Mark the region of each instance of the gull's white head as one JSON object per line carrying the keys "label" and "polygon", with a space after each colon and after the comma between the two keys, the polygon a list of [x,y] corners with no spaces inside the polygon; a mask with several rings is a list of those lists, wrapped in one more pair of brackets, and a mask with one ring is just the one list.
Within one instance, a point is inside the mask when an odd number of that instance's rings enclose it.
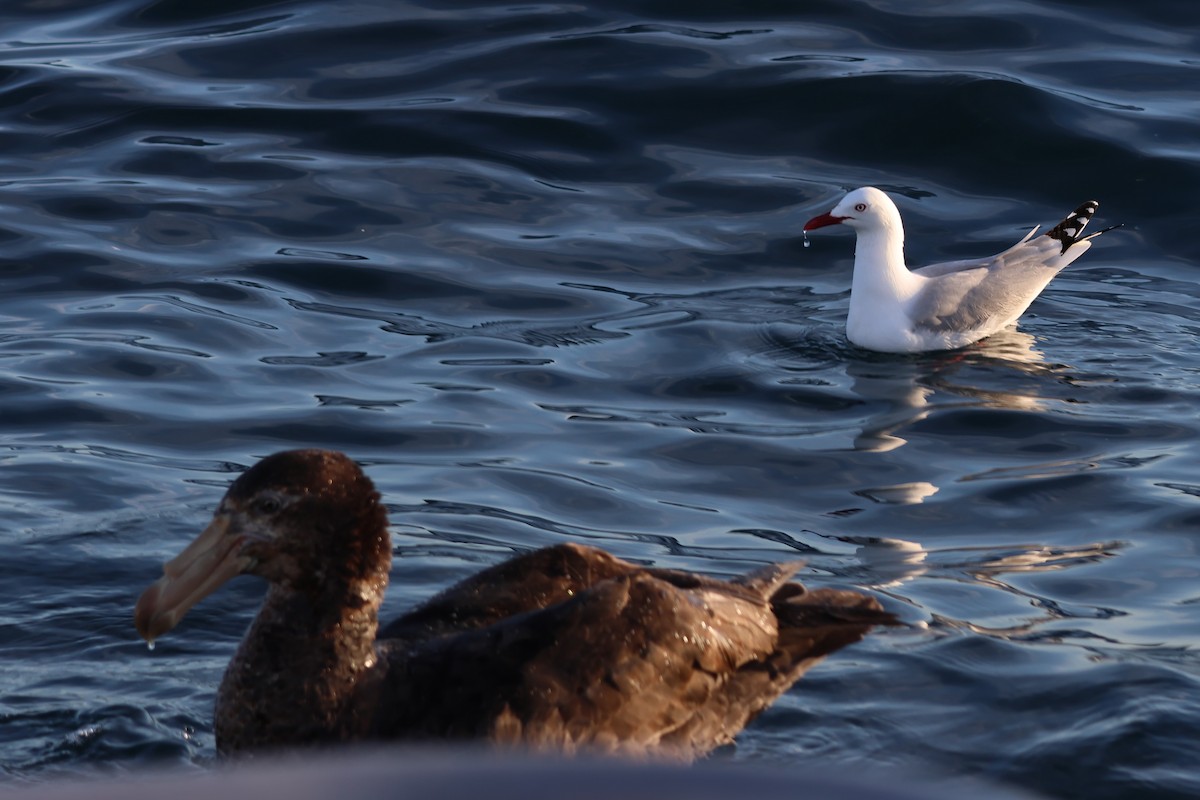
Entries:
{"label": "gull's white head", "polygon": [[890,198],[883,192],[873,187],[863,187],[850,192],[829,212],[813,218],[805,224],[803,230],[808,231],[836,224],[844,224],[860,232],[865,232],[890,228],[903,230],[898,210]]}

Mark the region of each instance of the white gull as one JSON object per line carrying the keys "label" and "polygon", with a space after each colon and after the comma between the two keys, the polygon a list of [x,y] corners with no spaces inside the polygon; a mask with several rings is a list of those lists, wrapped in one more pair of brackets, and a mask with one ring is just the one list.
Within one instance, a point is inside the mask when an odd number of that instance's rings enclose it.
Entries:
{"label": "white gull", "polygon": [[847,330],[849,340],[860,347],[883,352],[917,352],[961,348],[1003,329],[1015,322],[1055,275],[1090,248],[1090,239],[1110,229],[1082,237],[1081,232],[1098,208],[1097,201],[1087,201],[1047,233],[1034,239],[1036,227],[1021,241],[995,256],[935,264],[910,271],[905,265],[903,251],[904,233],[899,210],[885,193],[870,186],[851,191],[831,211],[809,220],[803,232],[840,223],[855,229],[857,238]]}

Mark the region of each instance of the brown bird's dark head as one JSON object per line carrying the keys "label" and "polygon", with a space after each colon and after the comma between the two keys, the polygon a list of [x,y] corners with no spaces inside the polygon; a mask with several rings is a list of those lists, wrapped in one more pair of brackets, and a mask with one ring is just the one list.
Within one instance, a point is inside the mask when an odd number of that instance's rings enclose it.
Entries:
{"label": "brown bird's dark head", "polygon": [[164,576],[143,593],[134,611],[138,632],[150,642],[173,628],[192,606],[236,575],[254,573],[278,587],[308,596],[316,604],[323,595],[344,593],[361,582],[385,581],[391,555],[385,512],[373,484],[352,460],[340,453],[318,450],[294,450],[270,455],[239,476],[228,489],[208,526],[187,548],[164,566]]}

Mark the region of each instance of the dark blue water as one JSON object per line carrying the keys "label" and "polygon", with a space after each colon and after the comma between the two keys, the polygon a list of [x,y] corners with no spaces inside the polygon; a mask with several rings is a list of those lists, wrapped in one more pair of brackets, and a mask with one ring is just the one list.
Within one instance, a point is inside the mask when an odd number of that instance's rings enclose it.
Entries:
{"label": "dark blue water", "polygon": [[[734,759],[847,770],[882,766],[995,779],[1063,798],[1191,797],[1200,794],[1200,419],[1200,222],[1200,11],[1182,2],[663,2],[517,5],[455,3],[13,0],[0,9],[0,704],[0,766],[11,781],[212,761],[211,706],[218,679],[263,590],[250,578],[203,603],[151,653],[134,634],[130,611],[139,592],[202,526],[230,477],[266,453],[302,445],[343,449],[364,463],[388,500],[397,556],[387,614],[514,552],[571,539],[599,544],[626,558],[725,575],[771,560],[806,558],[808,583],[872,588],[916,628],[881,632],[814,671],[742,737]],[[798,229],[850,188],[871,183],[892,192],[906,218],[911,263],[989,254],[1095,197],[1102,224],[1125,222],[1053,283],[1016,330],[959,352],[895,358],[856,350],[844,337],[853,238],[831,232],[803,249]]]}

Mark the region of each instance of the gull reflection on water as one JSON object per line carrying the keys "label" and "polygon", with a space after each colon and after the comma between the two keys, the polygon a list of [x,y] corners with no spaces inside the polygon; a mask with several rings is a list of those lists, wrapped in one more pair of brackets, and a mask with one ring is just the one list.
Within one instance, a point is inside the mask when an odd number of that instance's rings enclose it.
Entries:
{"label": "gull reflection on water", "polygon": [[886,403],[885,409],[867,419],[855,441],[855,449],[868,452],[886,452],[905,445],[908,441],[900,434],[904,429],[926,418],[936,407],[930,400],[939,393],[950,398],[940,404],[961,407],[963,401],[972,406],[1034,411],[1042,409],[1046,402],[1026,385],[1007,388],[974,380],[964,374],[969,368],[988,367],[989,379],[994,379],[997,367],[1032,377],[1061,372],[1066,367],[1046,363],[1044,354],[1038,349],[1032,335],[1010,328],[965,349],[901,360],[893,358],[851,361],[846,372],[852,380],[852,391],[870,404]]}
{"label": "gull reflection on water", "polygon": [[[929,617],[928,622],[914,621],[914,627],[923,628],[935,623],[942,628],[956,628],[998,638],[1039,638],[1041,626],[1063,619],[1102,619],[1122,613],[1110,608],[1070,602],[1038,594],[1002,578],[1007,574],[1022,574],[1058,571],[1093,563],[1115,556],[1124,545],[1113,541],[1057,546],[1038,544],[1012,544],[988,546],[927,549],[915,541],[889,537],[851,537],[836,537],[845,543],[857,545],[855,556],[860,564],[851,571],[862,586],[886,593],[913,608],[924,608]],[[1021,599],[1031,611],[1009,625],[986,625],[949,613],[947,608],[929,608],[917,598],[906,596],[904,586],[919,579],[983,585]]]}

